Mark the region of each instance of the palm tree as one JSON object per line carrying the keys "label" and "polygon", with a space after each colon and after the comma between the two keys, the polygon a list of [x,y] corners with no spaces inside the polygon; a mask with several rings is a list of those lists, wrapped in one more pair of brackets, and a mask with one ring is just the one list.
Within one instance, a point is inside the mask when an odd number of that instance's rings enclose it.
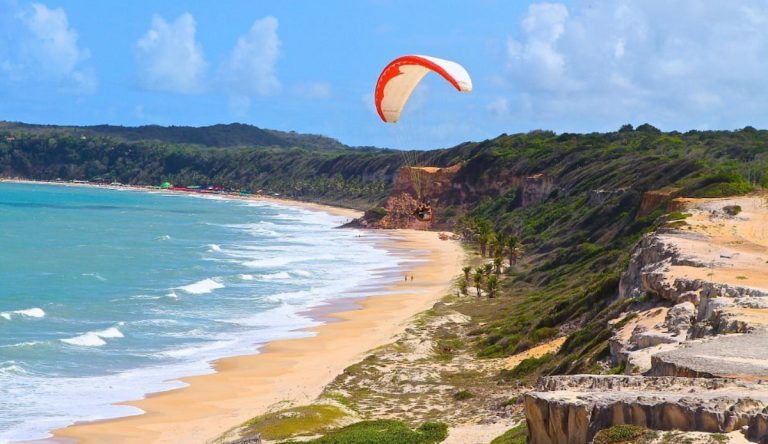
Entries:
{"label": "palm tree", "polygon": [[469,283],[470,279],[471,266],[464,266],[462,269],[464,276],[465,281]]}
{"label": "palm tree", "polygon": [[490,221],[483,219],[478,219],[475,223],[477,233],[476,233],[475,237],[480,246],[481,252],[481,258],[486,256],[487,247],[489,243],[492,239],[491,237],[493,233],[492,227]]}
{"label": "palm tree", "polygon": [[497,276],[501,273],[501,269],[503,264],[503,259],[502,257],[497,255],[494,259],[493,263],[494,269],[494,271]]}
{"label": "palm tree", "polygon": [[478,297],[481,297],[481,286],[484,276],[483,272],[481,268],[477,268],[473,277]]}
{"label": "palm tree", "polygon": [[492,275],[487,279],[486,286],[489,298],[494,298],[498,285],[498,278],[496,275]]}
{"label": "palm tree", "polygon": [[466,296],[468,293],[468,278],[460,278],[458,285],[461,294]]}
{"label": "palm tree", "polygon": [[483,274],[486,276],[490,276],[494,269],[494,265],[491,263],[485,263],[483,267]]}
{"label": "palm tree", "polygon": [[517,236],[510,236],[507,240],[505,247],[506,252],[509,260],[510,268],[514,266],[517,262],[524,254],[524,248],[522,244]]}

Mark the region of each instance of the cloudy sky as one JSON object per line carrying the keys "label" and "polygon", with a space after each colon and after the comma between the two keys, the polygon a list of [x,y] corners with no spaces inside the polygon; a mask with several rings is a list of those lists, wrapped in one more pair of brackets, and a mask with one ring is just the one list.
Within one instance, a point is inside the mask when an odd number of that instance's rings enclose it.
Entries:
{"label": "cloudy sky", "polygon": [[[325,134],[352,145],[433,148],[534,129],[575,132],[616,130],[621,124],[649,122],[665,130],[730,129],[747,126],[768,128],[768,3],[764,0],[668,0],[531,2],[499,0],[421,2],[389,0],[259,1],[53,1],[0,0],[0,120],[63,124],[190,125],[241,122],[268,128]],[[373,88],[379,73],[389,60],[404,54],[424,54],[454,60],[464,65],[473,77],[474,92],[461,95],[437,75],[428,76],[411,99],[399,125],[382,124],[372,106]]]}

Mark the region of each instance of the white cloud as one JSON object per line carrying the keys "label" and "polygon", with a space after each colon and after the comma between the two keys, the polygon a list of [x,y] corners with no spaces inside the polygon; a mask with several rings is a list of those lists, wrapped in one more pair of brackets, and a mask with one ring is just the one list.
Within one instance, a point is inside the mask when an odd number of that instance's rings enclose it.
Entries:
{"label": "white cloud", "polygon": [[331,85],[327,82],[313,82],[299,85],[294,90],[297,95],[307,98],[314,99],[326,99],[332,97],[332,90]]}
{"label": "white cloud", "polygon": [[500,116],[504,116],[510,114],[510,109],[509,100],[504,97],[498,97],[487,105],[487,109],[495,115]]}
{"label": "white cloud", "polygon": [[228,98],[228,108],[229,114],[238,118],[246,118],[249,113],[251,105],[251,101],[250,97],[242,95],[233,95]]}
{"label": "white cloud", "polygon": [[139,80],[142,87],[151,90],[172,92],[188,94],[201,92],[204,88],[204,79],[207,66],[204,56],[202,46],[195,40],[196,24],[194,17],[188,13],[184,13],[171,23],[157,15],[153,16],[151,27],[138,41],[136,45],[136,59],[139,66]]}
{"label": "white cloud", "polygon": [[[519,36],[508,40],[506,77],[509,102],[507,108],[538,122],[568,130],[611,129],[616,123],[649,121],[663,128],[687,128],[706,122],[713,127],[739,127],[749,124],[768,124],[768,88],[764,87],[768,64],[768,4],[761,0],[740,0],[733,2],[703,2],[695,0],[646,0],[640,1],[611,0],[602,2],[577,2],[569,8],[559,3],[538,3],[531,5],[520,25]],[[501,102],[497,101],[488,110],[498,112]]]}
{"label": "white cloud", "polygon": [[244,35],[239,38],[235,46],[222,66],[220,72],[221,81],[226,89],[232,94],[241,96],[268,95],[280,92],[281,84],[276,73],[276,63],[279,56],[281,43],[277,34],[278,22],[276,18],[269,16],[254,22],[250,30]]}
{"label": "white cloud", "polygon": [[17,40],[19,52],[15,61],[4,60],[1,67],[11,80],[22,80],[27,77],[51,78],[59,82],[62,89],[77,93],[92,92],[96,86],[96,79],[91,70],[83,64],[90,56],[89,50],[78,46],[78,32],[70,26],[66,12],[62,8],[51,9],[41,4],[32,4],[32,6],[17,13],[16,17],[23,25],[24,30]]}

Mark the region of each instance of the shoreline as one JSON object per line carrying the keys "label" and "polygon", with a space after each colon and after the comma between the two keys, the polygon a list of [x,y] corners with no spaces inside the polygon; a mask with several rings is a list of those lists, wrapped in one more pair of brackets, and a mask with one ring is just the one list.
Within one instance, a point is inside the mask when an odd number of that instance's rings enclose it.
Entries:
{"label": "shoreline", "polygon": [[38,185],[47,185],[67,187],[77,187],[142,192],[159,193],[182,196],[188,196],[200,198],[254,201],[261,201],[290,206],[299,207],[307,210],[324,212],[336,216],[354,219],[362,216],[365,212],[355,209],[293,199],[259,194],[238,195],[234,194],[198,194],[167,189],[158,189],[153,187],[141,185],[118,185],[48,181],[10,178],[0,178],[0,183],[8,183]]}
{"label": "shoreline", "polygon": [[76,424],[53,431],[54,438],[35,442],[122,443],[198,443],[209,442],[231,428],[278,406],[307,404],[319,396],[323,388],[347,367],[359,361],[370,350],[387,343],[417,314],[428,309],[448,292],[451,283],[463,263],[464,253],[457,241],[439,241],[438,233],[407,230],[397,230],[386,242],[388,248],[398,251],[429,250],[423,262],[414,267],[415,281],[398,281],[385,290],[394,294],[367,296],[354,302],[356,308],[322,314],[325,324],[304,330],[315,334],[309,337],[269,341],[255,354],[224,358],[213,362],[214,373],[180,379],[189,386],[147,395],[144,399],[119,404],[134,406],[146,412],[139,415]]}
{"label": "shoreline", "polygon": [[[144,399],[118,403],[136,407],[146,412],[138,415],[78,423],[52,431],[54,437],[37,440],[15,442],[117,442],[121,443],[172,442],[208,442],[231,428],[278,405],[309,403],[319,396],[323,388],[347,367],[359,361],[367,351],[389,342],[417,314],[427,309],[448,292],[452,280],[459,274],[465,256],[459,242],[439,240],[437,232],[393,230],[378,231],[385,239],[375,240],[395,255],[419,254],[409,273],[417,276],[416,281],[401,281],[399,276],[373,288],[368,287],[359,292],[365,296],[354,298],[335,298],[305,312],[308,317],[323,323],[317,327],[298,330],[314,334],[308,337],[271,341],[257,346],[252,354],[224,358],[211,362],[214,373],[180,378],[187,386],[167,391],[146,394]],[[360,217],[362,211],[263,195],[211,195],[210,197],[234,200],[263,201],[351,218]],[[120,186],[2,179],[3,182],[115,189],[185,195],[186,193],[135,186]]]}

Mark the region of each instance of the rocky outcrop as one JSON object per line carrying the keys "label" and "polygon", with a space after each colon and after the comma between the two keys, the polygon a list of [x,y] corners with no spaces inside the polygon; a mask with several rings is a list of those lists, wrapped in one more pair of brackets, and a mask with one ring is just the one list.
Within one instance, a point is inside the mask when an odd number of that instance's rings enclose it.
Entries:
{"label": "rocky outcrop", "polygon": [[542,173],[523,177],[520,189],[520,207],[527,207],[542,202],[550,195],[554,188],[554,182],[552,178]]}
{"label": "rocky outcrop", "polygon": [[765,349],[768,345],[768,331],[757,331],[750,334],[741,334],[719,335],[715,337],[686,342],[684,346],[675,350],[659,353],[652,357],[652,368],[648,374],[656,376],[681,376],[698,378],[725,377],[749,380],[768,379],[768,354]]}
{"label": "rocky outcrop", "polygon": [[607,202],[622,196],[628,192],[629,188],[623,187],[625,188],[611,189],[608,190],[602,189],[589,190],[587,193],[588,203],[591,206],[598,206],[603,205]]}
{"label": "rocky outcrop", "polygon": [[535,391],[525,397],[526,417],[530,433],[529,444],[584,444],[589,442],[599,430],[619,424],[631,424],[657,430],[695,431],[713,433],[727,433],[747,426],[757,440],[765,436],[765,410],[768,403],[768,386],[720,379],[705,379],[661,377],[576,375],[578,376],[546,377],[540,380]]}
{"label": "rocky outcrop", "polygon": [[[524,401],[532,443],[588,443],[598,430],[620,424],[632,424],[656,430],[719,433],[742,430],[751,441],[768,442],[768,279],[766,263],[768,259],[768,207],[760,196],[732,199],[669,201],[667,208],[676,207],[686,212],[673,229],[667,228],[646,236],[638,243],[620,280],[617,299],[630,308],[614,321],[615,333],[609,342],[612,364],[624,369],[628,376],[606,376],[586,375],[543,378]],[[661,206],[667,197],[657,193],[644,198],[645,212]]]}
{"label": "rocky outcrop", "polygon": [[405,194],[422,198],[424,200],[438,199],[440,195],[451,188],[453,179],[463,164],[459,163],[448,167],[443,168],[433,167],[419,167],[405,166],[400,169],[395,179],[392,194],[394,196]]}
{"label": "rocky outcrop", "polygon": [[657,190],[645,192],[643,195],[638,213],[638,217],[642,217],[647,215],[654,211],[655,209],[668,207],[672,200],[673,196],[677,189],[666,189],[662,190]]}
{"label": "rocky outcrop", "polygon": [[[407,166],[400,169],[394,181],[393,191],[379,207],[367,212],[364,216],[346,225],[347,227],[430,229],[449,220],[447,208],[466,206],[467,202],[476,203],[481,196],[495,195],[515,191],[516,200],[514,204],[523,207],[537,204],[547,199],[556,188],[553,178],[542,173],[525,176],[508,176],[493,178],[478,183],[470,184],[457,177],[462,170],[462,164],[456,164],[449,167],[415,167]],[[414,209],[425,203],[429,203],[434,212],[433,220],[428,223],[420,222],[414,215]]]}
{"label": "rocky outcrop", "polygon": [[421,221],[415,217],[416,209],[429,202],[434,212],[439,211],[441,196],[451,189],[454,177],[461,168],[461,163],[446,168],[430,167],[402,167],[395,179],[393,190],[380,207],[366,212],[364,216],[346,225],[352,227],[391,229],[397,229],[401,228],[423,230],[429,229],[433,226],[434,218],[429,221]]}

